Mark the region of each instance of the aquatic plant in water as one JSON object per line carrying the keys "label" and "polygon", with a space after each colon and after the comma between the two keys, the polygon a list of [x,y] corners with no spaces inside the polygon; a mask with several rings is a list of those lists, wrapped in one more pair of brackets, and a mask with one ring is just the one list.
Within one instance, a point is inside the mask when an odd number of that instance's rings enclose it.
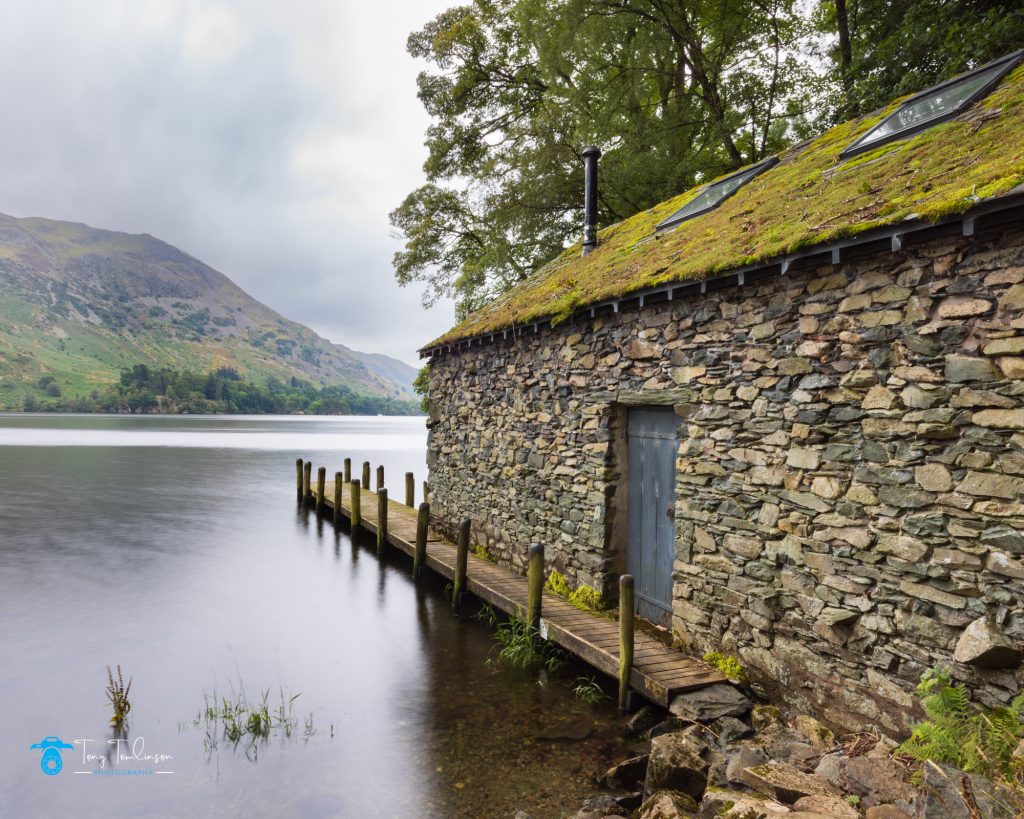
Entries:
{"label": "aquatic plant in water", "polygon": [[131,677],[126,686],[124,682],[121,667],[117,664],[117,677],[116,682],[111,667],[107,666],[108,676],[108,685],[106,691],[107,698],[114,711],[110,724],[120,729],[131,709],[131,705],[128,697],[132,682]]}
{"label": "aquatic plant in water", "polygon": [[580,676],[575,680],[576,684],[573,688],[573,693],[579,701],[588,704],[596,704],[609,699],[595,678],[593,677]]}
{"label": "aquatic plant in water", "polygon": [[[204,692],[205,705],[192,722],[192,727],[202,727],[206,729],[204,744],[208,752],[215,751],[222,737],[235,747],[247,739],[246,756],[254,760],[257,755],[257,743],[267,741],[274,732],[289,738],[299,725],[294,712],[294,702],[301,694],[288,696],[281,688],[279,703],[272,711],[269,701],[270,689],[264,690],[258,702],[249,702],[242,686],[238,692],[232,691],[232,698]],[[307,740],[316,733],[312,713],[304,721],[304,736]]]}

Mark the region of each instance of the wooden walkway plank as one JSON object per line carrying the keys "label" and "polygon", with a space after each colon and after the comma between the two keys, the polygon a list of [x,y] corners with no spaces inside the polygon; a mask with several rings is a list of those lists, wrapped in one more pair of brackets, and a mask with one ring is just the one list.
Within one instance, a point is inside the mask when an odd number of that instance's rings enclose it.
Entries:
{"label": "wooden walkway plank", "polygon": [[[540,628],[542,636],[612,677],[617,677],[619,669],[619,627],[616,620],[579,609],[560,597],[545,591],[542,596]],[[630,686],[652,701],[666,707],[675,694],[727,681],[720,672],[703,662],[692,658],[646,634],[637,631],[634,638],[633,665],[630,672]],[[468,557],[467,589],[478,598],[508,614],[525,615],[528,590],[527,578],[470,553]],[[387,505],[387,539],[390,544],[412,557],[415,551],[417,510],[389,497]],[[426,566],[448,580],[455,578],[457,555],[456,546],[431,531],[427,538]],[[377,494],[364,487],[361,491],[362,527],[374,536],[377,532]],[[332,482],[324,488],[321,513],[334,515],[334,486]],[[346,482],[341,491],[341,516],[351,519],[351,489]]]}

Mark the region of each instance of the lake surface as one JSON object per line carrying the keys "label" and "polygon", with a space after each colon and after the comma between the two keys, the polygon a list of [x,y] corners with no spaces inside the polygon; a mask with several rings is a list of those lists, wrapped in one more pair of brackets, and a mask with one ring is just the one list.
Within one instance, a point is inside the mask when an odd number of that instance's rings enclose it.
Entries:
{"label": "lake surface", "polygon": [[[389,486],[400,487],[406,470],[417,474],[417,499],[424,474],[425,432],[422,418],[207,417],[0,415],[0,701],[5,715],[0,740],[0,816],[511,817],[519,807],[538,817],[568,815],[595,789],[593,778],[626,753],[619,738],[621,720],[611,705],[584,706],[570,692],[576,670],[552,679],[486,662],[493,656],[492,628],[467,614],[454,617],[439,578],[412,583],[407,557],[393,552],[383,565],[373,549],[295,505],[295,459],[302,456],[335,472],[345,457],[384,465]],[[258,702],[265,691],[271,711],[296,694],[292,735],[276,729],[266,741],[232,743],[197,717],[212,694]],[[116,747],[106,698],[107,668],[119,665],[132,681],[126,742]],[[43,774],[35,744],[52,735],[70,744],[58,775]],[[583,741],[548,741],[543,734],[561,718],[594,727]],[[116,749],[144,758],[117,760]]]}

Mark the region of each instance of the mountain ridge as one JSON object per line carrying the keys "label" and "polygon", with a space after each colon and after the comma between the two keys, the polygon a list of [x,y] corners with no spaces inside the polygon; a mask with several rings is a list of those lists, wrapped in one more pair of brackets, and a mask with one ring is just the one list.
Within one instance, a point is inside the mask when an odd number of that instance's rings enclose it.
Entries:
{"label": "mountain ridge", "polygon": [[0,214],[0,408],[17,409],[44,376],[51,376],[65,395],[79,395],[118,382],[121,370],[137,364],[202,372],[233,368],[252,383],[265,384],[269,379],[310,383],[317,387],[345,385],[359,393],[410,401],[415,368],[382,354],[360,353],[321,337],[308,327],[290,320],[248,294],[227,276],[185,252],[149,234],[133,234],[96,228],[83,223]]}

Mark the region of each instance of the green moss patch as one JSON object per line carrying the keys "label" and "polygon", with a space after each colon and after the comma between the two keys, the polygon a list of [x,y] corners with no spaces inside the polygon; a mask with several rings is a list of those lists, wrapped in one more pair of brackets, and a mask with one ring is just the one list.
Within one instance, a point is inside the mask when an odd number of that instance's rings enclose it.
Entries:
{"label": "green moss patch", "polygon": [[473,314],[428,347],[544,318],[565,319],[578,308],[656,285],[702,279],[724,271],[777,258],[801,248],[854,236],[865,231],[916,217],[934,221],[965,211],[980,200],[1001,195],[1024,181],[1024,65],[1011,72],[998,89],[956,119],[841,162],[839,153],[900,103],[900,99],[880,113],[834,127],[816,139],[783,152],[777,165],[756,177],[715,210],[685,222],[676,229],[654,237],[654,226],[698,194],[697,188],[599,232],[599,248],[583,259],[578,243],[564,252],[529,280]]}

